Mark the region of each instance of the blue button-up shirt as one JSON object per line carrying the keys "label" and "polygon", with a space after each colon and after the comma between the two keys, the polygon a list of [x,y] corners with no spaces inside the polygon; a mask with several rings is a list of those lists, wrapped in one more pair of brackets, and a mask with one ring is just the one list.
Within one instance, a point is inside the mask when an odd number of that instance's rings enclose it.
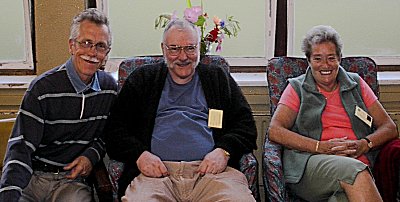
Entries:
{"label": "blue button-up shirt", "polygon": [[81,80],[78,74],[75,69],[74,65],[72,61],[72,58],[71,58],[66,62],[65,67],[66,65],[67,74],[75,90],[78,94],[80,94],[90,89],[91,89],[98,92],[99,91],[101,91],[100,85],[98,80],[97,71],[94,75],[91,82],[87,85]]}

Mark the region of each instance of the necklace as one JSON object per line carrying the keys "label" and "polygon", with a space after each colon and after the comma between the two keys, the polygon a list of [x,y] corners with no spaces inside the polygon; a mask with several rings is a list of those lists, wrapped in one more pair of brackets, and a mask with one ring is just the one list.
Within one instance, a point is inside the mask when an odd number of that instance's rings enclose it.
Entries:
{"label": "necklace", "polygon": [[336,81],[334,88],[330,91],[326,91],[322,89],[317,85],[318,91],[324,96],[326,100],[330,99],[336,95],[336,93],[335,92],[338,86],[338,84]]}

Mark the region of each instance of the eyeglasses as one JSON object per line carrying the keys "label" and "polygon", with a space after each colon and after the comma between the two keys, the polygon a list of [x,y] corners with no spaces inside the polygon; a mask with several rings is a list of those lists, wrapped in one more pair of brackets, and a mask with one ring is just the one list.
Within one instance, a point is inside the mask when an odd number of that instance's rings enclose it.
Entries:
{"label": "eyeglasses", "polygon": [[95,47],[96,51],[99,53],[107,53],[110,49],[110,47],[104,43],[101,42],[94,44],[90,41],[86,40],[85,41],[81,41],[75,40],[75,42],[77,42],[81,48],[88,49],[92,49],[90,48]]}
{"label": "eyeglasses", "polygon": [[188,55],[192,55],[196,54],[197,49],[197,45],[193,45],[183,46],[173,45],[169,46],[164,44],[164,45],[168,51],[171,56],[176,56],[180,54],[182,49]]}

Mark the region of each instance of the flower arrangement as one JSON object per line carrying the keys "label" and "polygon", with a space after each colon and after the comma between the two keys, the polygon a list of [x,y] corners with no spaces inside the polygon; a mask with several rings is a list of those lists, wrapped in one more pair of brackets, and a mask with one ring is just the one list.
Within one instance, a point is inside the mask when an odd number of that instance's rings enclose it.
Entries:
{"label": "flower arrangement", "polygon": [[[197,26],[200,30],[201,35],[200,50],[200,54],[204,55],[210,51],[212,43],[216,43],[217,45],[215,51],[218,52],[222,51],[222,43],[226,34],[229,38],[232,36],[236,37],[240,30],[239,21],[235,20],[233,16],[228,16],[224,21],[215,15],[212,19],[214,25],[212,31],[206,32],[207,25],[207,21],[209,17],[207,13],[203,11],[203,3],[201,0],[201,6],[192,6],[191,1],[187,0],[187,7],[184,11],[184,18]],[[176,11],[171,14],[162,14],[156,18],[155,23],[155,29],[163,28],[167,25],[169,21],[177,18]]]}

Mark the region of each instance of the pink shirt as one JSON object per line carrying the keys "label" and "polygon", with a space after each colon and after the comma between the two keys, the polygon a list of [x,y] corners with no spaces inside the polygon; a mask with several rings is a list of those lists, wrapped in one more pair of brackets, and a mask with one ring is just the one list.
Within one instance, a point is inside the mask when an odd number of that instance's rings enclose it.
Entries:
{"label": "pink shirt", "polygon": [[[357,138],[352,129],[351,125],[350,120],[341,102],[339,91],[339,85],[334,91],[330,92],[323,91],[321,88],[320,92],[326,97],[327,103],[321,117],[322,121],[322,126],[323,128],[322,133],[321,140],[327,140],[335,138],[347,137],[347,139],[352,140],[356,140]],[[287,106],[291,109],[297,112],[299,111],[300,103],[299,97],[293,87],[289,84],[284,91],[282,95],[278,104],[283,104]],[[377,99],[375,95],[372,90],[365,81],[361,79],[360,82],[361,91],[363,100],[368,109]],[[369,162],[366,156],[362,154],[358,159],[365,163],[369,165]]]}

